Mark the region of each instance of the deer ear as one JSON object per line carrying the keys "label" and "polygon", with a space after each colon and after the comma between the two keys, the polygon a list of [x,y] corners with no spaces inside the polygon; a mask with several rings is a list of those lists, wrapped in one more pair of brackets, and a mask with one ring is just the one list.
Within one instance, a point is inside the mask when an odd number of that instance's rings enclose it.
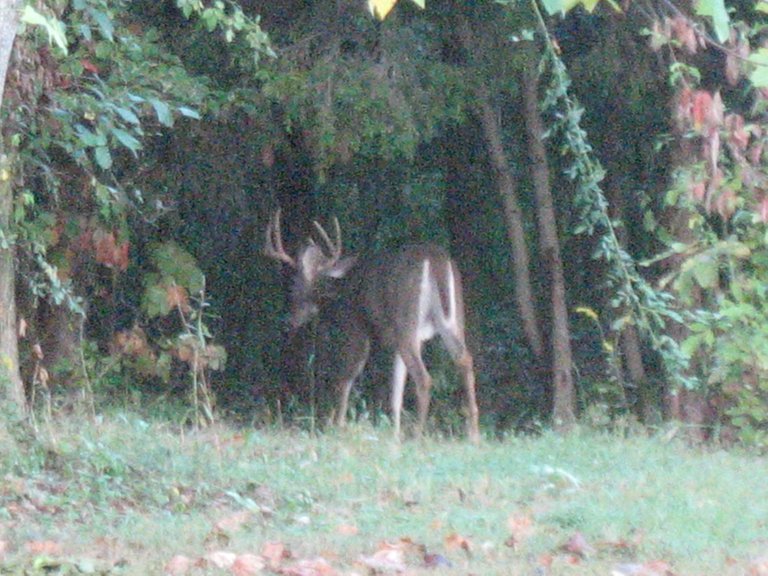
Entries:
{"label": "deer ear", "polygon": [[324,272],[325,275],[334,278],[343,278],[357,262],[357,256],[350,256],[339,259],[331,268]]}

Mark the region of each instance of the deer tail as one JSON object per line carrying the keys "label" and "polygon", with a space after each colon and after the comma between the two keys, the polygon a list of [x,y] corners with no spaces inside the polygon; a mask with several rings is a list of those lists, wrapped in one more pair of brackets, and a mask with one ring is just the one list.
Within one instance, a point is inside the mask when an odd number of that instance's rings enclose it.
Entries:
{"label": "deer tail", "polygon": [[456,276],[452,261],[449,260],[439,266],[435,266],[434,271],[437,288],[438,293],[444,318],[449,319],[453,317],[456,313]]}

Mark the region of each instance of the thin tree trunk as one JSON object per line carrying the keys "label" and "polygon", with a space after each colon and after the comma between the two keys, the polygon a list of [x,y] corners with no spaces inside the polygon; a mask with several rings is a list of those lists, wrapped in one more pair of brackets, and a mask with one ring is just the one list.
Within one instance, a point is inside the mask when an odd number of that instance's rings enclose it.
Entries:
{"label": "thin tree trunk", "polygon": [[[25,410],[26,404],[23,386],[19,371],[18,338],[15,292],[15,254],[14,245],[7,243],[13,206],[13,156],[6,152],[4,143],[5,127],[0,126],[0,229],[5,235],[5,240],[0,247],[0,399],[13,404],[21,413]],[[0,0],[0,107],[2,107],[5,82],[12,48],[17,29],[19,0]]]}
{"label": "thin tree trunk", "polygon": [[531,163],[531,171],[536,201],[540,248],[551,284],[552,328],[552,338],[553,416],[555,427],[567,431],[575,422],[575,410],[576,406],[572,370],[572,356],[564,274],[560,251],[556,216],[550,182],[549,170],[543,138],[544,131],[538,107],[538,71],[534,65],[523,73],[523,92],[524,116],[528,147]]}
{"label": "thin tree trunk", "polygon": [[[479,117],[491,163],[495,173],[498,190],[503,206],[508,237],[511,242],[515,280],[515,295],[527,342],[537,359],[542,358],[544,345],[531,283],[530,260],[523,219],[517,196],[517,184],[504,146],[500,122],[486,86],[481,82],[476,88],[475,92]],[[470,27],[466,20],[459,19],[457,30],[459,38],[471,61],[477,60],[475,45]]]}
{"label": "thin tree trunk", "polygon": [[523,324],[523,328],[528,344],[537,358],[541,358],[543,354],[543,340],[535,305],[530,276],[530,259],[522,214],[517,197],[517,185],[503,142],[499,120],[485,85],[477,89],[477,103],[480,110],[480,118],[491,162],[495,172],[498,189],[503,205],[508,236],[512,246],[515,281],[515,293],[518,307]]}

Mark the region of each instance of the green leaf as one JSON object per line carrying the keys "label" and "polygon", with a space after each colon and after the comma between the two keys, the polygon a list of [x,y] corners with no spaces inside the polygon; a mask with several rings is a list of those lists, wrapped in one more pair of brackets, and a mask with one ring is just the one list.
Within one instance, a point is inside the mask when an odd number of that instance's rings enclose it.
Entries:
{"label": "green leaf", "polygon": [[117,114],[125,121],[135,125],[139,125],[140,121],[137,115],[131,110],[127,108],[119,107],[115,107],[114,109]]}
{"label": "green leaf", "polygon": [[21,16],[21,21],[32,26],[39,26],[46,30],[50,42],[54,43],[66,54],[68,52],[66,36],[64,24],[59,20],[55,18],[50,18],[42,14],[29,5],[26,5]]}
{"label": "green leaf", "polygon": [[142,308],[149,318],[165,316],[172,310],[168,302],[168,295],[165,285],[159,284],[152,284],[147,286],[144,292],[141,303]]}
{"label": "green leaf", "polygon": [[703,288],[713,288],[717,285],[719,277],[719,264],[717,260],[709,257],[698,258],[692,269],[692,272],[698,284]]}
{"label": "green leaf", "polygon": [[114,42],[114,26],[110,17],[104,12],[95,10],[91,10],[91,15],[99,27],[102,36],[111,42]]}
{"label": "green leaf", "polygon": [[106,138],[104,134],[100,132],[93,132],[81,124],[75,125],[75,130],[80,141],[85,147],[91,147],[106,146]]}
{"label": "green leaf", "polygon": [[156,113],[159,122],[164,126],[171,127],[173,124],[173,119],[170,108],[167,103],[157,99],[151,99],[149,100],[153,107]]}
{"label": "green leaf", "polygon": [[112,167],[112,159],[111,154],[109,150],[106,146],[98,146],[94,150],[95,159],[97,163],[102,169],[107,170]]}
{"label": "green leaf", "polygon": [[197,110],[185,106],[181,106],[176,109],[184,116],[199,120],[201,119],[201,117]]}
{"label": "green leaf", "polygon": [[204,287],[205,278],[202,272],[199,268],[194,257],[173,242],[166,242],[155,246],[150,257],[153,263],[163,276],[171,278],[176,284],[185,288],[192,294],[200,292]]}
{"label": "green leaf", "polygon": [[703,16],[707,16],[711,18],[716,36],[719,42],[724,42],[728,40],[730,36],[730,20],[726,9],[724,0],[698,0],[696,7],[696,14]]}
{"label": "green leaf", "polygon": [[768,48],[760,48],[749,56],[749,62],[754,65],[754,69],[750,74],[749,79],[756,88],[761,88],[768,87]]}
{"label": "green leaf", "polygon": [[131,151],[135,153],[143,147],[140,141],[127,131],[117,128],[112,128],[111,130],[112,134],[116,137],[118,141]]}

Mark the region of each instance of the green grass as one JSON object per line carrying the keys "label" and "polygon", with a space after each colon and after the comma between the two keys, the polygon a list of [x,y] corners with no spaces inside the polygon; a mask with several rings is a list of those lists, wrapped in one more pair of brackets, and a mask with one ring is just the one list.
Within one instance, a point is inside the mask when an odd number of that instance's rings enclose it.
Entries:
{"label": "green grass", "polygon": [[[484,442],[479,448],[460,441],[426,439],[395,444],[387,431],[364,426],[317,436],[291,431],[237,430],[220,425],[200,432],[178,431],[166,424],[147,422],[134,415],[123,413],[90,425],[71,418],[56,422],[50,445],[0,455],[0,542],[6,542],[6,554],[0,553],[0,573],[66,573],[83,561],[105,574],[162,574],[165,563],[176,553],[198,558],[213,550],[259,553],[266,542],[281,542],[290,549],[295,560],[323,556],[342,574],[366,574],[359,558],[374,555],[383,541],[397,542],[404,538],[450,560],[452,567],[424,568],[420,553],[407,555],[409,574],[534,574],[542,562],[552,562],[551,574],[608,574],[618,564],[664,560],[680,575],[744,574],[750,561],[768,550],[768,464],[765,459],[736,451],[688,447],[684,443],[639,435],[628,438],[585,430],[564,438],[553,434]],[[578,532],[590,545],[576,562],[560,547]],[[244,510],[251,510],[251,520],[230,530],[214,530],[216,523]],[[49,562],[38,560],[29,543],[50,541],[58,546]],[[510,547],[511,525],[523,518],[532,526]],[[451,544],[450,535],[466,540],[467,550]],[[225,573],[195,567],[189,574]]]}

